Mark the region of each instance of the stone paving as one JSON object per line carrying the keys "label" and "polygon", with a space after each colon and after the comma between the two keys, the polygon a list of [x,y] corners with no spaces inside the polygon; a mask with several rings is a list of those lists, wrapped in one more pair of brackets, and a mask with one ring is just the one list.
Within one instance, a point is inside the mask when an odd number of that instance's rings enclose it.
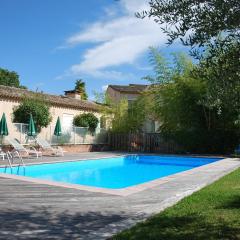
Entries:
{"label": "stone paving", "polygon": [[[97,192],[86,191],[62,187],[51,186],[44,184],[40,184],[7,178],[0,174],[0,239],[8,240],[19,239],[58,239],[62,240],[69,239],[107,239],[115,233],[127,228],[172,205],[184,197],[198,190],[230,172],[240,167],[240,159],[225,159],[208,165],[203,166],[181,174],[172,175],[168,181],[139,192],[125,196],[120,196]],[[40,162],[51,162],[84,159],[89,159],[121,155],[122,154],[110,153],[93,153],[67,154],[64,158],[50,157],[45,157],[41,160],[37,159],[24,160],[26,164]],[[2,167],[5,164],[1,162]]]}

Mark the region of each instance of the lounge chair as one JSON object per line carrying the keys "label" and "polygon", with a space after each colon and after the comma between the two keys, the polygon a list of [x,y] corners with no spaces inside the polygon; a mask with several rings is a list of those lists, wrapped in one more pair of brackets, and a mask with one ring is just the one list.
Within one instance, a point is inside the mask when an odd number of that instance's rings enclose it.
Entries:
{"label": "lounge chair", "polygon": [[42,157],[42,152],[40,151],[38,151],[32,146],[28,148],[26,148],[22,145],[15,139],[6,138],[6,139],[10,145],[14,148],[12,152],[10,153],[14,156],[20,157],[25,156],[33,156],[37,158],[40,157]]}
{"label": "lounge chair", "polygon": [[59,156],[64,156],[64,152],[62,148],[58,146],[52,146],[45,140],[39,137],[36,137],[35,139],[37,144],[45,151],[50,152],[54,155]]}

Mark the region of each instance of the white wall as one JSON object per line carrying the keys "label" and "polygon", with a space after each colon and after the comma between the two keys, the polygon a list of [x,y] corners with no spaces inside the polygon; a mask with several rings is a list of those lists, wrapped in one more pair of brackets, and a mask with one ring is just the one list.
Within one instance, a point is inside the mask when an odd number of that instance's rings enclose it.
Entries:
{"label": "white wall", "polygon": [[[53,134],[57,119],[59,116],[63,127],[64,125],[63,118],[64,114],[66,117],[66,114],[72,116],[72,118],[77,115],[86,112],[92,112],[99,120],[100,122],[101,113],[70,108],[54,106],[53,105],[50,109],[51,117],[52,115],[52,120],[48,127],[47,128],[43,128],[40,135],[46,139],[50,139],[52,134]],[[0,98],[0,118],[4,112],[6,115],[7,122],[9,131],[9,136],[10,134],[11,138],[15,138],[19,139],[20,135],[20,134],[17,130],[12,121],[13,115],[13,109],[19,105],[19,102],[17,101],[12,100],[8,100]]]}

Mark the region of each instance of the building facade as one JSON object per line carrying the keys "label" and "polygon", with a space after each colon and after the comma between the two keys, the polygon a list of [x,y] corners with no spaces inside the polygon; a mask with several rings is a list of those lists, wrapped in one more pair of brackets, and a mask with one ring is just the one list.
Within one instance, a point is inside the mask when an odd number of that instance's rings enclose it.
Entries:
{"label": "building facade", "polygon": [[[98,129],[100,129],[100,120],[101,118],[100,105],[96,103],[91,101],[81,100],[80,94],[76,91],[65,91],[65,95],[60,96],[41,93],[42,97],[50,104],[50,111],[52,118],[52,120],[48,127],[42,129],[40,135],[51,142],[56,122],[58,117],[60,117],[62,128],[63,134],[68,134],[72,131],[73,125],[73,120],[75,116],[83,113],[87,113],[92,112],[99,120],[99,124]],[[13,123],[13,110],[20,104],[24,97],[35,96],[37,93],[23,89],[11,87],[4,86],[0,85],[0,116],[4,113],[6,114],[7,122],[9,131],[9,135],[14,138],[19,139],[20,134],[23,130],[19,128],[19,123]],[[71,136],[69,137],[74,138],[78,136]]]}
{"label": "building facade", "polygon": [[107,89],[107,94],[109,98],[113,101],[117,103],[121,100],[123,99],[127,99],[130,105],[132,100],[133,101],[136,100],[140,95],[140,94],[148,88],[148,85],[132,84],[128,84],[130,85],[109,85]]}
{"label": "building facade", "polygon": [[[117,103],[121,101],[122,99],[126,99],[128,101],[128,105],[131,106],[132,102],[136,100],[137,98],[141,96],[141,94],[149,88],[149,85],[135,84],[131,84],[127,85],[109,85],[106,92],[107,95],[113,102]],[[155,133],[159,127],[159,122],[152,119],[147,118],[143,126],[143,132],[150,133]]]}

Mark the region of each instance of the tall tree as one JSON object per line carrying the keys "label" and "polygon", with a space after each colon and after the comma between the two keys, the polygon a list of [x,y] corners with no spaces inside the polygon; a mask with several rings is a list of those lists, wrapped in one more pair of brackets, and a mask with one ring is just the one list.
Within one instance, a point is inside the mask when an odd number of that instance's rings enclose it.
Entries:
{"label": "tall tree", "polygon": [[[163,56],[156,50],[154,50],[154,57],[152,61],[155,73],[151,80],[154,85],[150,90],[153,96],[154,111],[154,115],[158,118],[161,123],[159,130],[163,136],[173,139],[187,151],[194,152],[203,152],[207,153],[212,152],[218,153],[223,152],[231,152],[236,145],[239,134],[240,125],[236,123],[237,114],[235,105],[227,106],[230,103],[228,98],[224,104],[212,98],[215,86],[209,84],[209,78],[214,77],[213,71],[215,71],[214,66],[208,68],[192,64],[189,59],[182,54],[174,54],[173,63],[167,63]],[[155,69],[166,69],[163,74]],[[198,72],[203,70],[205,69],[201,78]],[[164,78],[169,80],[163,83]],[[159,64],[160,68],[155,67]],[[218,94],[222,94],[221,90]],[[229,95],[223,97],[230,97]]]}
{"label": "tall tree", "polygon": [[88,96],[86,92],[85,83],[82,79],[78,79],[80,80],[76,80],[75,85],[75,90],[79,91],[81,96],[81,99],[86,100],[88,99]]}
{"label": "tall tree", "polygon": [[20,84],[19,76],[16,72],[7,70],[7,69],[0,68],[0,85],[10,86],[12,87],[23,88],[27,88],[22,86]]}
{"label": "tall tree", "polygon": [[195,74],[196,78],[204,79],[208,85],[205,104],[208,108],[217,107],[219,115],[227,117],[229,113],[227,109],[230,105],[232,112],[231,116],[235,116],[234,123],[240,125],[240,78],[240,50],[240,4],[239,0],[184,0],[149,0],[149,9],[137,14],[137,17],[148,17],[153,19],[168,36],[168,43],[170,44],[179,39],[185,45],[191,47],[191,53],[200,60],[200,64]]}

